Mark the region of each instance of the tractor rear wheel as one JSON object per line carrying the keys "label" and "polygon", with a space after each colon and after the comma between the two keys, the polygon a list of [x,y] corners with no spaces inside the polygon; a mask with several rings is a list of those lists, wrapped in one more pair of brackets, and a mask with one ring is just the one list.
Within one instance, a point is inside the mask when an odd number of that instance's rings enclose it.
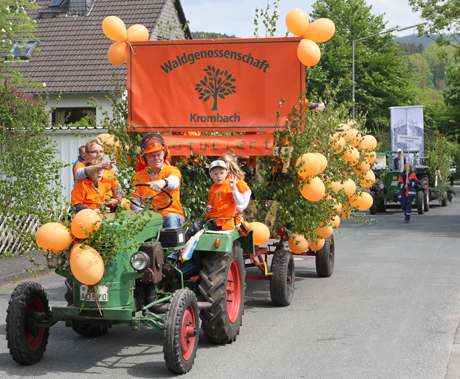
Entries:
{"label": "tractor rear wheel", "polygon": [[165,321],[165,330],[164,328],[165,337],[163,349],[165,362],[168,369],[175,374],[183,374],[189,371],[193,366],[199,339],[199,313],[197,301],[195,294],[189,288],[184,288],[174,292]]}
{"label": "tractor rear wheel", "polygon": [[272,275],[270,281],[270,294],[273,305],[278,306],[288,306],[291,302],[294,293],[295,285],[295,267],[293,255],[287,250],[282,249],[276,251],[273,256],[271,267]]}
{"label": "tractor rear wheel", "polygon": [[446,207],[447,205],[448,198],[447,193],[446,191],[443,191],[441,195],[441,206]]}
{"label": "tractor rear wheel", "polygon": [[416,192],[416,203],[418,214],[422,215],[424,212],[424,191],[420,190]]}
{"label": "tractor rear wheel", "polygon": [[370,214],[373,215],[377,214],[377,196],[376,198],[375,192],[371,192],[372,198],[373,198],[373,202],[369,210]]}
{"label": "tractor rear wheel", "polygon": [[50,312],[47,296],[43,288],[39,283],[33,282],[25,282],[18,285],[14,290],[11,296],[7,310],[6,325],[6,336],[10,353],[15,361],[22,365],[30,365],[40,361],[46,349],[49,333],[49,327],[36,327],[34,313],[38,313],[42,314]]}
{"label": "tractor rear wheel", "polygon": [[82,336],[92,338],[99,337],[108,333],[108,325],[107,321],[101,320],[90,320],[92,321],[73,319],[71,323],[72,329],[78,334]]}
{"label": "tractor rear wheel", "polygon": [[325,243],[322,249],[317,252],[315,258],[317,276],[321,277],[329,277],[332,275],[334,268],[335,254],[335,250],[334,239],[332,235],[330,238],[326,239]]}
{"label": "tractor rear wheel", "polygon": [[231,254],[220,253],[216,252],[203,254],[201,259],[202,265],[202,269],[200,272],[200,278],[199,291],[205,301],[211,302],[211,307],[202,310],[200,316],[202,320],[202,329],[210,341],[219,344],[224,344],[233,342],[239,333],[242,322],[242,317],[244,309],[245,279],[245,269],[243,255],[243,250],[237,241],[233,246],[233,250]]}

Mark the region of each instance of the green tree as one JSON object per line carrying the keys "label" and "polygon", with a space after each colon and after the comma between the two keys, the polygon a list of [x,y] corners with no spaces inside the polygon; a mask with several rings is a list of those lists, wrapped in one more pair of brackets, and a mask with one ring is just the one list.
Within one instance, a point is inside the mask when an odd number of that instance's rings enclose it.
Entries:
{"label": "green tree", "polygon": [[421,11],[421,16],[430,22],[424,29],[432,33],[445,30],[455,33],[460,32],[460,0],[454,0],[442,1],[436,0],[409,0],[410,4],[415,11]]}
{"label": "green tree", "polygon": [[370,6],[367,6],[364,0],[317,0],[313,6],[312,18],[317,19],[323,17],[331,18],[336,24],[336,34],[330,42],[322,45],[322,56],[321,61],[308,75],[314,78],[308,86],[310,96],[318,96],[328,102],[328,97],[334,97],[337,102],[351,105],[352,89],[352,40],[367,38],[356,43],[356,56],[355,60],[356,78],[356,111],[367,114],[366,127],[374,131],[380,128],[386,128],[389,124],[389,114],[388,107],[398,105],[412,104],[414,97],[408,88],[408,67],[404,61],[399,47],[388,34],[380,35],[386,29],[382,14],[375,17]]}

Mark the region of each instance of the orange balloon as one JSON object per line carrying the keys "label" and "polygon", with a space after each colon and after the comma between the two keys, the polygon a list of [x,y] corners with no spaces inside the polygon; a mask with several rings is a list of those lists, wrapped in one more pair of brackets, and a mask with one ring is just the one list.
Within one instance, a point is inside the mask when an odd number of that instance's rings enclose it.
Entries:
{"label": "orange balloon", "polygon": [[356,186],[355,182],[351,179],[347,179],[347,180],[343,182],[343,189],[349,198],[350,197],[354,195],[356,191]]}
{"label": "orange balloon", "polygon": [[320,18],[309,24],[307,29],[303,37],[318,43],[326,42],[330,40],[334,35],[336,30],[335,25],[333,21],[327,18]]}
{"label": "orange balloon", "polygon": [[342,152],[344,148],[346,143],[344,138],[342,137],[340,133],[334,133],[334,135],[332,135],[330,140],[331,142],[331,144],[334,150],[337,154]]}
{"label": "orange balloon", "polygon": [[107,38],[117,42],[121,42],[126,41],[127,37],[127,32],[126,27],[123,21],[119,17],[113,16],[108,16],[103,19],[102,26],[103,31]]}
{"label": "orange balloon", "polygon": [[366,192],[362,192],[353,196],[350,202],[352,206],[357,208],[362,211],[367,210],[371,207],[373,203],[373,199],[371,195]]}
{"label": "orange balloon", "polygon": [[376,151],[371,151],[373,152],[368,153],[366,156],[367,161],[372,165],[376,160],[377,156],[375,152]]}
{"label": "orange balloon", "polygon": [[127,39],[132,42],[137,41],[148,41],[149,39],[149,32],[147,28],[143,25],[139,24],[135,24],[131,26],[130,26],[127,31]]}
{"label": "orange balloon", "polygon": [[337,181],[335,181],[330,183],[330,187],[332,191],[337,193],[338,192],[343,189],[343,184]]}
{"label": "orange balloon", "polygon": [[362,139],[359,146],[360,149],[368,151],[372,151],[376,149],[377,145],[377,141],[375,137],[371,135],[365,135]]}
{"label": "orange balloon", "polygon": [[323,154],[319,153],[314,153],[317,157],[320,163],[320,167],[321,169],[320,173],[322,173],[326,168],[328,164],[328,160],[327,159]]}
{"label": "orange balloon", "polygon": [[312,202],[317,202],[324,198],[325,194],[325,186],[322,180],[318,177],[314,177],[302,183],[300,187],[300,191],[303,197],[308,200]]}
{"label": "orange balloon", "polygon": [[265,244],[269,241],[270,237],[270,232],[268,227],[264,224],[260,222],[253,222],[248,224],[253,233],[253,241],[254,245],[260,245]]}
{"label": "orange balloon", "polygon": [[56,253],[60,253],[67,249],[72,242],[72,236],[68,228],[63,225],[63,224],[55,222],[51,222],[40,226],[35,234],[35,240],[38,246],[42,249],[48,252]]}
{"label": "orange balloon", "polygon": [[309,18],[307,14],[304,10],[299,8],[296,8],[289,11],[286,16],[286,23],[288,31],[297,36],[301,36],[304,35],[308,28],[309,24]]}
{"label": "orange balloon", "polygon": [[315,232],[317,236],[318,237],[324,239],[329,238],[333,233],[333,227],[329,225],[326,226],[315,228]]}
{"label": "orange balloon", "polygon": [[303,235],[297,234],[292,234],[288,241],[288,246],[290,251],[295,254],[303,253],[307,251],[309,246],[308,247],[308,242]]}
{"label": "orange balloon", "polygon": [[340,225],[341,221],[340,217],[338,215],[334,216],[331,220],[331,225],[335,228],[337,229]]}
{"label": "orange balloon", "polygon": [[352,164],[355,164],[359,159],[360,155],[358,150],[354,147],[349,146],[343,154],[343,156],[344,160]]}
{"label": "orange balloon", "polygon": [[87,285],[94,285],[100,282],[103,277],[105,268],[103,260],[100,254],[94,249],[92,247],[86,246],[82,248],[81,245],[76,245],[72,250],[69,260],[70,260],[70,269],[74,277],[81,283]]}
{"label": "orange balloon", "polygon": [[350,128],[344,132],[344,137],[345,141],[355,147],[358,146],[361,140],[361,135],[359,131],[353,128]]}
{"label": "orange balloon", "polygon": [[370,164],[369,164],[366,159],[365,161],[359,162],[357,164],[354,168],[356,173],[359,175],[367,172],[370,168]]}
{"label": "orange balloon", "polygon": [[351,126],[347,123],[340,123],[339,125],[339,129],[343,132],[351,128]]}
{"label": "orange balloon", "polygon": [[89,237],[93,232],[99,229],[100,225],[101,218],[97,212],[91,209],[83,209],[76,214],[73,219],[71,223],[71,231],[73,235],[77,238],[81,239],[85,239]]}
{"label": "orange balloon", "polygon": [[321,51],[318,45],[314,42],[310,40],[306,39],[302,39],[299,44],[297,50],[297,56],[300,62],[304,65],[308,67],[312,67],[316,65],[320,61],[321,55]]}
{"label": "orange balloon", "polygon": [[297,170],[297,175],[302,179],[312,176],[314,176],[322,172],[322,162],[319,156],[314,153],[307,153],[302,155],[297,159],[296,164]]}
{"label": "orange balloon", "polygon": [[318,239],[316,242],[310,241],[309,242],[308,241],[310,250],[314,251],[318,251],[322,249],[323,248],[325,243],[325,239]]}
{"label": "orange balloon", "polygon": [[372,170],[368,170],[363,176],[360,181],[360,183],[361,187],[365,188],[369,188],[373,186],[376,180],[374,172]]}
{"label": "orange balloon", "polygon": [[107,58],[109,62],[113,65],[120,65],[126,63],[127,59],[127,46],[126,42],[114,42],[109,48],[107,54]]}

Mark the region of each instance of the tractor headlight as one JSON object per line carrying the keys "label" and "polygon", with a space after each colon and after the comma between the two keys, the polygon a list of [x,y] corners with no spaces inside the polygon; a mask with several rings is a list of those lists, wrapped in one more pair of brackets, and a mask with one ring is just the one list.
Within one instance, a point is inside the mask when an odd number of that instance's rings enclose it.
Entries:
{"label": "tractor headlight", "polygon": [[149,264],[150,263],[150,259],[148,255],[144,252],[140,251],[135,253],[134,253],[131,258],[130,262],[133,269],[137,271],[141,271],[145,269]]}

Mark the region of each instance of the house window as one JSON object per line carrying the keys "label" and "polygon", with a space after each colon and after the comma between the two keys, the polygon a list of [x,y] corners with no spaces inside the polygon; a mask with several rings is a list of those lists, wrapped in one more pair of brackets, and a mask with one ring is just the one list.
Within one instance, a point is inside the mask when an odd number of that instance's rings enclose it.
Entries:
{"label": "house window", "polygon": [[78,122],[82,122],[82,127],[85,126],[96,127],[96,107],[67,107],[65,108],[55,108],[52,112],[52,127],[61,127],[65,125],[73,124]]}
{"label": "house window", "polygon": [[34,49],[38,44],[38,41],[29,41],[27,42],[16,42],[13,46],[11,52],[14,58],[22,59],[25,60],[29,59]]}

